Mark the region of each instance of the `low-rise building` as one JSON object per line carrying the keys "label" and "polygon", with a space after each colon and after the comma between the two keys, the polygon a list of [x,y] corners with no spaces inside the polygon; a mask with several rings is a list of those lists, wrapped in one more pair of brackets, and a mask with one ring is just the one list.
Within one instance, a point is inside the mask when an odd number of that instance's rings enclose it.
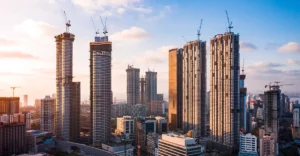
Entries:
{"label": "low-rise building", "polygon": [[135,141],[138,149],[140,146],[140,148],[143,152],[147,152],[147,134],[152,132],[156,132],[156,120],[155,118],[147,117],[138,117],[136,121],[136,134]]}
{"label": "low-rise building", "polygon": [[23,112],[25,113],[20,113],[8,114],[4,114],[0,115],[0,122],[2,122],[6,124],[17,123],[25,123],[26,127],[27,130],[31,129],[31,113],[29,112]]}
{"label": "low-rise building", "polygon": [[168,129],[168,122],[166,118],[164,117],[157,116],[156,118],[155,116],[156,122],[157,120],[157,124],[156,128],[157,126],[157,130],[156,132],[161,135],[163,133],[167,133]]}
{"label": "low-rise building", "polygon": [[122,116],[124,117],[117,118],[117,129],[114,131],[117,133],[123,133],[126,137],[126,139],[130,139],[130,140],[134,139],[134,135],[135,129],[134,119],[130,116]]}
{"label": "low-rise building", "polygon": [[202,146],[196,143],[196,139],[194,138],[187,137],[170,133],[168,134],[162,134],[162,138],[158,140],[158,150],[159,156],[182,155],[180,156],[193,156],[195,155],[200,156],[204,156],[205,154],[205,148]]}
{"label": "low-rise building", "polygon": [[30,153],[34,153],[35,154],[41,152],[45,152],[49,151],[53,148],[55,147],[54,138],[54,137],[53,133],[49,132],[45,132],[37,130],[30,130],[26,131],[26,143],[27,149]]}
{"label": "low-rise building", "polygon": [[128,112],[128,108],[129,110],[128,106],[130,106],[126,103],[119,103],[115,104],[112,104],[111,107],[111,117],[114,118],[125,116],[125,115],[129,115]]}
{"label": "low-rise building", "polygon": [[26,124],[21,122],[17,122],[9,123],[0,122],[0,155],[3,156],[1,155],[7,156],[15,154],[21,154],[26,152],[25,136],[26,128]]}
{"label": "low-rise building", "polygon": [[157,154],[158,148],[158,139],[162,138],[161,137],[159,134],[155,133],[148,133],[147,136],[147,151],[149,156],[158,156],[158,152]]}
{"label": "low-rise building", "polygon": [[136,117],[142,116],[141,117],[148,115],[147,114],[146,104],[138,104],[131,106],[131,116]]}
{"label": "low-rise building", "polygon": [[257,150],[257,139],[255,135],[251,135],[251,133],[249,133],[245,135],[243,134],[240,135],[240,149],[239,156],[256,156],[258,155]]}
{"label": "low-rise building", "polygon": [[133,146],[130,144],[123,144],[125,145],[121,144],[102,144],[102,149],[111,153],[115,156],[133,156]]}

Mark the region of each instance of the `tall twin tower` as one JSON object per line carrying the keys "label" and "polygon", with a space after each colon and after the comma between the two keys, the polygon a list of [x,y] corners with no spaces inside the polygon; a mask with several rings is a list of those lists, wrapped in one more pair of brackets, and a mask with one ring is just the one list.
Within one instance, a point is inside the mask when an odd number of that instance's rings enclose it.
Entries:
{"label": "tall twin tower", "polygon": [[[239,144],[240,126],[240,76],[239,35],[235,34],[232,32],[225,32],[227,33],[216,35],[210,42],[210,97],[206,96],[207,89],[206,62],[206,42],[199,40],[188,42],[182,48],[178,48],[169,50],[169,126],[171,130],[175,130],[179,129],[185,133],[192,130],[197,137],[210,137],[211,141],[238,148]],[[208,111],[205,104],[206,98],[209,98],[210,103],[210,107]],[[206,112],[209,111],[210,116],[209,123],[206,123]],[[206,132],[207,128],[206,125],[209,125],[210,134]]]}
{"label": "tall twin tower", "polygon": [[[55,135],[60,139],[70,141],[78,141],[80,134],[80,82],[73,82],[73,43],[75,36],[67,31],[65,33],[55,36],[56,46],[56,92],[55,123]],[[112,43],[108,41],[108,37],[105,35],[102,37],[95,37],[95,41],[90,43],[90,66],[90,102],[91,108],[90,112],[91,124],[91,143],[95,146],[100,147],[102,143],[106,143],[109,142],[111,127],[111,104],[112,100],[111,79],[111,59]]]}

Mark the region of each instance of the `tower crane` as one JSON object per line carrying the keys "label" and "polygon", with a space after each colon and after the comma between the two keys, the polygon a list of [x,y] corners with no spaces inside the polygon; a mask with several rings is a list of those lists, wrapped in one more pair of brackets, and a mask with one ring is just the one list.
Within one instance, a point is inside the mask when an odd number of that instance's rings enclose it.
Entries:
{"label": "tower crane", "polygon": [[[265,85],[265,89],[267,87],[269,87],[270,90],[274,89],[278,89],[282,86],[293,85],[295,84],[278,84],[282,82],[274,81],[276,82],[270,82],[269,85]],[[275,84],[272,84],[273,83]]]}
{"label": "tower crane", "polygon": [[202,23],[203,19],[201,19],[200,25],[198,30],[197,31],[198,40],[200,40],[200,34],[201,36],[200,30],[201,32]]}
{"label": "tower crane", "polygon": [[16,88],[22,88],[20,87],[12,86],[11,88],[13,92],[13,98],[14,96],[14,92]]}
{"label": "tower crane", "polygon": [[232,27],[233,29],[232,23],[233,22],[229,20],[228,12],[225,10],[227,18],[228,24],[228,28],[230,33],[231,31]]}
{"label": "tower crane", "polygon": [[101,16],[100,17],[103,27],[103,33],[105,37],[108,32],[107,30],[107,26],[106,23],[107,19],[106,17],[104,23]]}
{"label": "tower crane", "polygon": [[96,28],[93,18],[91,17],[92,22],[95,30],[96,37],[97,37],[99,33],[99,29],[96,29]]}
{"label": "tower crane", "polygon": [[66,28],[66,32],[69,33],[69,28],[71,25],[70,20],[67,19],[67,17],[66,12],[62,10],[63,15],[65,19]]}

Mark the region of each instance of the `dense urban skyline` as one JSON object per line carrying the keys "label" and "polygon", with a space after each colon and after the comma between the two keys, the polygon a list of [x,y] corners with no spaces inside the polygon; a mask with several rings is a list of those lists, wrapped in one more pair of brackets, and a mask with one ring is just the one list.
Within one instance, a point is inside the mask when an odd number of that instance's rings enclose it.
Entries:
{"label": "dense urban skyline", "polygon": [[[0,68],[0,84],[1,96],[12,96],[11,86],[21,86],[16,91],[16,96],[23,97],[24,93],[28,95],[28,104],[32,105],[35,99],[55,93],[55,49],[54,36],[65,30],[64,19],[61,13],[61,9],[66,10],[67,15],[71,22],[70,32],[76,35],[74,43],[74,81],[81,81],[82,100],[89,100],[89,50],[88,43],[94,38],[94,30],[90,17],[94,17],[96,25],[102,31],[102,26],[99,19],[99,15],[108,17],[108,30],[110,38],[114,43],[112,61],[112,85],[113,95],[120,99],[126,99],[126,79],[119,79],[125,77],[127,65],[132,63],[137,68],[141,68],[141,73],[145,73],[149,68],[157,72],[158,93],[164,93],[168,98],[168,50],[173,47],[179,47],[185,42],[182,36],[188,41],[197,40],[197,31],[201,19],[203,19],[203,24],[201,32],[201,39],[208,41],[215,35],[226,31],[227,21],[224,10],[227,9],[234,26],[233,31],[241,34],[240,43],[241,59],[245,59],[245,73],[247,77],[246,85],[250,93],[264,92],[263,86],[271,80],[276,80],[296,84],[292,86],[284,86],[283,91],[288,93],[300,87],[297,79],[300,75],[300,40],[299,35],[300,19],[300,12],[296,7],[300,5],[300,1],[251,1],[241,2],[237,1],[225,2],[198,2],[185,3],[181,1],[173,1],[169,0],[156,2],[147,0],[112,0],[103,4],[103,1],[59,0],[39,1],[35,0],[23,1],[12,0],[8,2],[0,1],[0,16],[3,21],[0,39],[0,65],[7,68]],[[136,45],[129,48],[128,45]],[[209,65],[209,54],[207,58]]]}

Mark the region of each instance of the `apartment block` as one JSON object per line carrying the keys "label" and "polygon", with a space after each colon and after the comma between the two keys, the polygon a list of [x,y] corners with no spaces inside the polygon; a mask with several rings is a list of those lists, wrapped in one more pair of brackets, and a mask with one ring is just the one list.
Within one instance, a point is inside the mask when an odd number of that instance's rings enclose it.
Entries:
{"label": "apartment block", "polygon": [[240,64],[239,41],[239,35],[232,32],[225,32],[227,33],[216,35],[210,42],[210,119],[211,139],[218,143],[238,149],[239,147],[240,123]]}
{"label": "apartment block", "polygon": [[182,57],[183,63],[182,61],[183,67],[182,71],[183,77],[182,75],[183,96],[182,94],[183,100],[183,132],[186,133],[190,130],[195,130],[196,136],[200,136],[204,137],[206,134],[206,115],[205,117],[206,111],[206,41],[195,40],[197,41],[188,42],[184,45],[183,50]]}
{"label": "apartment block", "polygon": [[49,96],[45,96],[45,98],[40,100],[41,102],[41,125],[40,127],[42,131],[51,132],[53,133],[55,131],[54,126],[55,107],[55,100],[53,99]]}
{"label": "apartment block", "polygon": [[95,37],[95,42],[90,42],[90,95],[91,115],[90,113],[91,121],[91,138],[93,146],[101,147],[101,143],[108,143],[110,138],[111,130],[111,106],[112,102],[111,73],[112,46],[112,42],[108,41],[108,36],[100,37]]}

